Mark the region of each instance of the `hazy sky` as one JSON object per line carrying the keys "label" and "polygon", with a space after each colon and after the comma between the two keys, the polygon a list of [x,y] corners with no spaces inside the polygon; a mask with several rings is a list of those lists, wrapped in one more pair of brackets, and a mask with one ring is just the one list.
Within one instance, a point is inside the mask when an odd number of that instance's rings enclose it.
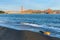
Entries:
{"label": "hazy sky", "polygon": [[23,5],[25,9],[38,9],[39,10],[40,9],[41,10],[49,8],[54,9],[60,9],[60,0],[0,0],[0,10],[20,10],[21,6],[22,5]]}

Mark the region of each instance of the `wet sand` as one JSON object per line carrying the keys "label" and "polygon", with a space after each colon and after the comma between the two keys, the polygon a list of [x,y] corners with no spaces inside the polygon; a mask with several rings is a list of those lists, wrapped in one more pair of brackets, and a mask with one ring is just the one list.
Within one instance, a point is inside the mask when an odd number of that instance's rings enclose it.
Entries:
{"label": "wet sand", "polygon": [[20,31],[9,29],[3,29],[5,30],[0,30],[0,40],[60,40],[60,38],[55,38],[47,36],[40,34],[28,31]]}

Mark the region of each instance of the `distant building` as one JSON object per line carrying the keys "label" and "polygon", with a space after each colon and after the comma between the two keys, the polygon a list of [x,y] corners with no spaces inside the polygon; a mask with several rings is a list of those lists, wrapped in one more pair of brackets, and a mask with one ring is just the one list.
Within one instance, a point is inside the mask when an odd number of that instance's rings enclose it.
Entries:
{"label": "distant building", "polygon": [[55,10],[53,11],[57,14],[60,14],[60,10]]}
{"label": "distant building", "polygon": [[52,9],[48,9],[44,11],[47,13],[50,14],[54,13],[53,12],[53,10]]}

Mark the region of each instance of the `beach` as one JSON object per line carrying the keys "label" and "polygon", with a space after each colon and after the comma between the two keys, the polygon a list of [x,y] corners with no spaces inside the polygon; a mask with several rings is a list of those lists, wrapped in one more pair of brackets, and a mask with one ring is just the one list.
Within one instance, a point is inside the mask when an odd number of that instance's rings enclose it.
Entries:
{"label": "beach", "polygon": [[27,31],[21,31],[10,29],[5,28],[4,30],[0,30],[0,40],[60,40],[60,38],[55,38],[44,35],[38,33]]}

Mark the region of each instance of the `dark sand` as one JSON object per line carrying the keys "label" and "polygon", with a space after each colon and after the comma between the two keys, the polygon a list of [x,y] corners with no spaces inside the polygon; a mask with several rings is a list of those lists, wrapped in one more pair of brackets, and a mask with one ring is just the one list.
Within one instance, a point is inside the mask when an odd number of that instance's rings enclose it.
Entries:
{"label": "dark sand", "polygon": [[59,38],[55,38],[47,36],[40,34],[32,32],[26,31],[18,31],[10,29],[6,29],[2,30],[0,28],[0,40],[60,40]]}

